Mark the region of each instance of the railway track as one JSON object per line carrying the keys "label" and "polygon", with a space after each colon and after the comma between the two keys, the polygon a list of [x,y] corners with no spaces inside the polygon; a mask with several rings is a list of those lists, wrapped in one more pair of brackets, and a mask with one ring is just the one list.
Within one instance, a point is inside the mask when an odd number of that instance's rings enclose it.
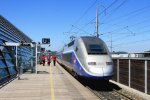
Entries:
{"label": "railway track", "polygon": [[102,100],[146,100],[144,98],[134,95],[129,92],[126,91],[122,89],[118,90],[114,89],[111,91],[100,91],[94,90],[87,86],[86,85],[87,88]]}
{"label": "railway track", "polygon": [[102,100],[134,100],[134,99],[128,96],[127,95],[120,92],[118,92],[118,90],[113,89],[113,91],[108,91],[110,92],[106,91],[99,91],[93,90],[89,87],[86,87],[97,96]]}

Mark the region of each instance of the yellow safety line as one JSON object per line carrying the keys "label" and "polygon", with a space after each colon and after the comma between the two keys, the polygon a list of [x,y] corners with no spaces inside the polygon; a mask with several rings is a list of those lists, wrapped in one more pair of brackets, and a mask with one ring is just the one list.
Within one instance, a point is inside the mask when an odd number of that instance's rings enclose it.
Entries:
{"label": "yellow safety line", "polygon": [[53,76],[52,71],[53,73],[52,68],[52,66],[50,66],[50,84],[51,96],[51,100],[55,100],[54,91],[54,85]]}

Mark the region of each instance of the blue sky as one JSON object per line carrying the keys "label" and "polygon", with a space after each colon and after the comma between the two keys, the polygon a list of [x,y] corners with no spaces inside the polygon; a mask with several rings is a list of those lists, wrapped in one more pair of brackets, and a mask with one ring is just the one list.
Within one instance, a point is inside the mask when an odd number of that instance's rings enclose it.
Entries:
{"label": "blue sky", "polygon": [[112,50],[115,51],[139,52],[150,50],[149,43],[150,45],[150,32],[149,34],[150,26],[150,0],[0,0],[0,14],[6,18],[23,32],[33,39],[33,40],[40,43],[42,38],[51,38],[51,50],[59,50],[65,43],[69,42],[69,37],[72,35],[78,36],[89,35],[95,35],[95,24],[96,8],[99,7],[99,28],[100,38],[104,40],[110,49],[111,43],[112,40]]}

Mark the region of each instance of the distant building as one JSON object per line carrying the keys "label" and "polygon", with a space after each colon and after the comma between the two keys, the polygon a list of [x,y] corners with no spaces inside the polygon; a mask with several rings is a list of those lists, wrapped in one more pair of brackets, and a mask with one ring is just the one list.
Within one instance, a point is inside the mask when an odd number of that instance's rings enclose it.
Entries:
{"label": "distant building", "polygon": [[143,58],[144,57],[144,53],[129,53],[129,55],[128,53],[129,57],[134,58]]}
{"label": "distant building", "polygon": [[144,53],[144,57],[150,57],[150,51],[145,51]]}
{"label": "distant building", "polygon": [[112,53],[112,57],[128,57],[128,53],[126,52],[118,51],[120,52],[114,52]]}
{"label": "distant building", "polygon": [[113,58],[118,57],[126,57],[135,58],[139,58],[150,57],[150,51],[145,51],[147,52],[139,53],[134,53],[120,52],[114,52],[112,53],[112,57],[115,57]]}

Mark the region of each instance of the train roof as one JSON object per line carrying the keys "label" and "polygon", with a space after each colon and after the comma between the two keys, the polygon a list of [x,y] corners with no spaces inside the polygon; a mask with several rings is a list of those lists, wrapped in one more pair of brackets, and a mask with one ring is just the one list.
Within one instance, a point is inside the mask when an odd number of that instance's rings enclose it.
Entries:
{"label": "train roof", "polygon": [[75,41],[81,40],[82,41],[87,44],[96,43],[97,44],[101,44],[102,43],[103,45],[104,41],[97,37],[91,36],[81,36],[79,37],[65,45],[63,48],[64,49],[60,51],[65,51],[65,52],[73,50]]}
{"label": "train roof", "polygon": [[91,42],[92,41],[96,43],[99,42],[103,42],[100,38],[92,36],[81,36],[79,37],[74,40],[70,42],[66,45],[65,46],[65,47],[69,47],[73,46],[74,42],[77,40],[81,39],[85,42]]}
{"label": "train roof", "polygon": [[82,42],[89,43],[93,42],[96,43],[101,43],[99,42],[104,43],[104,41],[97,37],[91,36],[84,36],[80,38],[84,41]]}

